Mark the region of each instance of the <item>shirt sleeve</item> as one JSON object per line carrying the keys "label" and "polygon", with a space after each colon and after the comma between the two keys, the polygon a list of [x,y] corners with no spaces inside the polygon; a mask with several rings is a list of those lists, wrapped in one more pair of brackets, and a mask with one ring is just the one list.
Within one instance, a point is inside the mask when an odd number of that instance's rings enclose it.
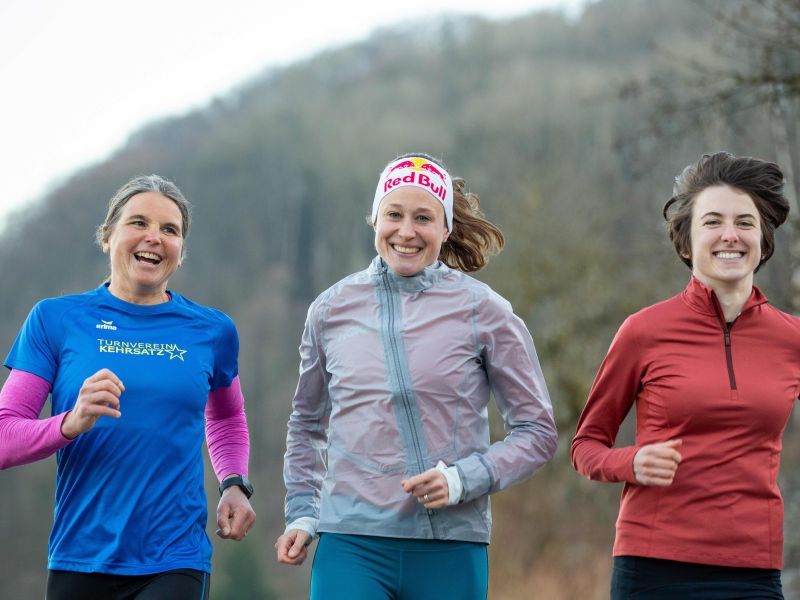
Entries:
{"label": "shirt sleeve", "polygon": [[10,373],[0,392],[0,470],[29,463],[46,458],[71,442],[61,432],[61,424],[66,413],[43,419],[37,419],[52,387],[48,381],[34,374],[15,369]]}
{"label": "shirt sleeve", "polygon": [[600,481],[637,483],[633,470],[633,458],[639,446],[613,447],[621,424],[627,415],[637,396],[643,376],[642,353],[638,343],[633,320],[629,317],[619,329],[597,373],[586,404],[578,422],[576,434],[572,442],[571,455],[572,464],[577,471],[590,479]]}
{"label": "shirt sleeve", "polygon": [[487,376],[496,404],[503,419],[506,435],[503,440],[495,442],[483,453],[475,453],[455,462],[464,488],[463,499],[468,501],[488,493],[493,493],[528,478],[551,459],[557,447],[557,434],[550,398],[532,339],[523,321],[514,315],[508,302],[493,293],[479,308],[478,318],[480,342]]}
{"label": "shirt sleeve", "polygon": [[5,362],[5,366],[11,369],[24,371],[35,375],[51,383],[55,380],[59,362],[58,333],[61,329],[57,319],[48,308],[52,306],[45,300],[36,304],[29,314],[21,328]]}
{"label": "shirt sleeve", "polygon": [[320,342],[317,318],[318,304],[310,306],[300,345],[300,362],[298,383],[292,403],[292,412],[288,421],[287,447],[284,459],[284,480],[286,488],[285,516],[287,523],[292,523],[305,516],[315,520],[319,518],[320,493],[326,462],[327,429],[331,408],[324,350]]}
{"label": "shirt sleeve", "polygon": [[215,355],[214,371],[211,378],[210,387],[212,391],[218,388],[231,386],[234,379],[238,374],[238,365],[239,343],[238,333],[233,321],[225,313],[220,313],[222,321],[221,330],[217,343]]}
{"label": "shirt sleeve", "polygon": [[212,466],[219,481],[231,474],[247,475],[250,448],[249,433],[244,405],[244,398],[240,384],[240,378],[236,376],[230,386],[217,388],[209,393],[205,411],[205,419],[206,439]]}

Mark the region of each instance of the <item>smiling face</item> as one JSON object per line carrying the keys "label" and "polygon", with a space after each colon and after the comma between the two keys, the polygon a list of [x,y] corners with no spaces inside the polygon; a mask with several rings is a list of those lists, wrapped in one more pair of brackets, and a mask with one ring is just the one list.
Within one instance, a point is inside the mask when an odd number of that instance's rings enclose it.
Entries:
{"label": "smiling face", "polygon": [[719,292],[738,290],[748,292],[753,283],[753,275],[761,260],[761,245],[762,237],[760,215],[752,199],[745,193],[725,185],[707,187],[696,196],[692,210],[691,231],[691,250],[688,256],[692,262],[693,275],[705,285]]}
{"label": "smiling face", "polygon": [[442,245],[448,236],[442,203],[425,190],[418,188],[407,186],[397,189],[389,194],[381,201],[375,226],[375,249],[393,271],[402,276],[412,276],[434,263],[438,258]]}
{"label": "smiling face", "polygon": [[180,267],[183,242],[181,226],[182,218],[178,206],[170,199],[156,192],[144,192],[132,196],[124,206],[118,220],[102,245],[103,252],[110,254],[111,270],[111,282],[108,290],[114,295],[126,301],[137,304],[155,304],[167,300],[165,292],[169,277]]}

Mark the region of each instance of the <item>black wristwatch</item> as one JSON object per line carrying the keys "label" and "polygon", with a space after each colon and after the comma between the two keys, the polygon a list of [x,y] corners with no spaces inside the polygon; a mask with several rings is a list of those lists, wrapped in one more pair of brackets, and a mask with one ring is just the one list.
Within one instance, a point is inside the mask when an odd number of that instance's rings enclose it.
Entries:
{"label": "black wristwatch", "polygon": [[222,481],[219,486],[219,492],[221,496],[224,490],[232,486],[238,486],[243,492],[248,499],[253,495],[254,491],[252,484],[248,478],[244,476],[233,476],[235,477],[230,477]]}

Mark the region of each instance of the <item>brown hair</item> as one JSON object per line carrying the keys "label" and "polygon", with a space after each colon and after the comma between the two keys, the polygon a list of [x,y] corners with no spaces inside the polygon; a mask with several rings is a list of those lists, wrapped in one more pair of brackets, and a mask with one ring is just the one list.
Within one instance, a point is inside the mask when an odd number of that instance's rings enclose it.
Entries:
{"label": "brown hair", "polygon": [[482,269],[488,262],[491,255],[497,254],[504,248],[505,238],[499,228],[486,219],[480,207],[480,200],[476,193],[465,191],[465,181],[460,178],[453,178],[454,201],[453,206],[453,230],[441,247],[439,259],[452,268],[469,273]]}
{"label": "brown hair", "polygon": [[665,204],[662,213],[667,223],[668,235],[682,261],[692,269],[692,257],[687,257],[691,249],[691,226],[692,210],[696,196],[708,187],[727,185],[748,195],[753,201],[759,213],[762,233],[761,262],[755,271],[770,258],[774,251],[774,230],[786,221],[789,210],[789,203],[783,193],[784,177],[780,167],[775,163],[751,157],[737,157],[727,152],[718,152],[713,154],[704,154],[697,163],[689,164],[675,179],[672,197]]}

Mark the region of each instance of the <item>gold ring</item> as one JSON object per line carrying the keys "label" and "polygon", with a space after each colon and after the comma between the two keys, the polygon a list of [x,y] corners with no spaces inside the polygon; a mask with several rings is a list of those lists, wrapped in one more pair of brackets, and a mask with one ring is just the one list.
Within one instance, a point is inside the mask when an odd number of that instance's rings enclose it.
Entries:
{"label": "gold ring", "polygon": [[430,501],[428,494],[427,493],[423,495],[424,504],[425,503],[429,503]]}

